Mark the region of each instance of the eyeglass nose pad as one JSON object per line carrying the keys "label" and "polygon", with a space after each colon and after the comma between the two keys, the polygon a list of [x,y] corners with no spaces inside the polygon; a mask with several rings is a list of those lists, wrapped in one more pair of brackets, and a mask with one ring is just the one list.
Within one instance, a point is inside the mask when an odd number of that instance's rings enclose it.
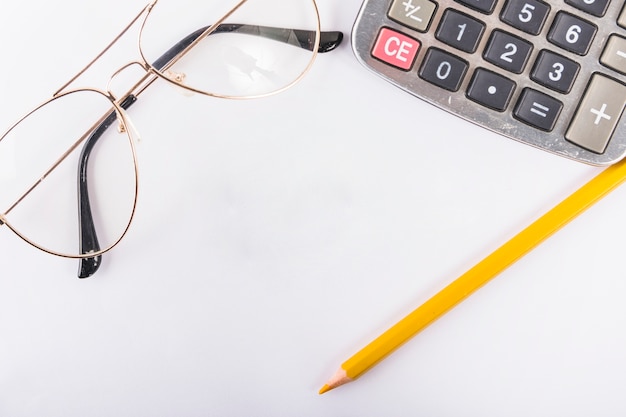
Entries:
{"label": "eyeglass nose pad", "polygon": [[[134,90],[142,85],[148,79],[147,77],[150,73],[150,68],[143,63],[138,61],[133,61],[121,67],[111,75],[106,90],[111,99],[117,100],[117,97],[121,97],[121,100],[133,94]],[[131,83],[132,86],[126,88],[126,93],[119,95],[115,94],[112,87],[114,80],[120,76],[124,71],[133,66],[138,66],[143,72],[143,76],[138,78],[141,81],[137,81],[137,76]],[[129,133],[138,142],[142,141],[137,130],[130,119],[126,117],[118,117],[118,124],[117,129],[118,133]]]}
{"label": "eyeglass nose pad", "polygon": [[141,138],[139,132],[130,118],[125,116],[122,118],[118,117],[118,133],[129,133],[130,137],[134,139],[138,142],[141,142]]}
{"label": "eyeglass nose pad", "polygon": [[181,73],[175,72],[171,70],[167,70],[164,75],[169,79],[178,83],[183,84],[184,84],[186,78],[186,74],[185,73]]}
{"label": "eyeglass nose pad", "polygon": [[193,91],[186,88],[184,88],[185,82],[187,77],[186,73],[182,72],[178,72],[168,69],[163,74],[166,78],[174,82],[179,87],[184,87],[176,89],[181,92],[186,97],[190,97],[196,94]]}

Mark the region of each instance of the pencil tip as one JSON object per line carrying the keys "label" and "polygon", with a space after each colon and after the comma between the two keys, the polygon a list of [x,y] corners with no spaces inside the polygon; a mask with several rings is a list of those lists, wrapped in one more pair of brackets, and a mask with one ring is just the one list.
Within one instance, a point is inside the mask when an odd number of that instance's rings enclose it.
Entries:
{"label": "pencil tip", "polygon": [[334,388],[328,385],[325,385],[320,389],[319,394],[321,395],[333,389]]}
{"label": "pencil tip", "polygon": [[323,394],[329,391],[342,385],[352,381],[352,378],[348,377],[346,371],[341,367],[332,378],[320,389],[319,394]]}

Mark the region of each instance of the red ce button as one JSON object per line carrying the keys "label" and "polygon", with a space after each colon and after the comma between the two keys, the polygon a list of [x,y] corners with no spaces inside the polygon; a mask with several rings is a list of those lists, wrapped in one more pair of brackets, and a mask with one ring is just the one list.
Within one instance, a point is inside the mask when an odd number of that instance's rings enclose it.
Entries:
{"label": "red ce button", "polygon": [[376,58],[391,65],[404,70],[409,70],[412,66],[420,46],[420,42],[405,35],[387,28],[382,28],[379,34],[371,54]]}

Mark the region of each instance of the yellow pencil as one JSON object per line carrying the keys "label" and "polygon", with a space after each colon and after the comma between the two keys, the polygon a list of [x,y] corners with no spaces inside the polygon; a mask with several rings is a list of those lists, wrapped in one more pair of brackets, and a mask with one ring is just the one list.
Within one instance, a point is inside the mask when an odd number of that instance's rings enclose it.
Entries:
{"label": "yellow pencil", "polygon": [[504,244],[381,335],[341,365],[340,369],[322,388],[319,393],[322,394],[357,378],[386,357],[415,335],[466,298],[585,210],[626,180],[626,159],[603,171],[572,194]]}

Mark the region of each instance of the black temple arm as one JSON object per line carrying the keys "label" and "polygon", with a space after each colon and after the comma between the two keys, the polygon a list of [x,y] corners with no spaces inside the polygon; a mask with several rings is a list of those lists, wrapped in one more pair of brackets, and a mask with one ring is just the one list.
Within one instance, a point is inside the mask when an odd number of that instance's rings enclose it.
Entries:
{"label": "black temple arm", "polygon": [[[79,238],[80,254],[87,254],[91,252],[96,252],[101,249],[98,240],[92,213],[89,196],[88,185],[88,163],[92,152],[96,144],[101,137],[117,119],[116,111],[112,111],[106,118],[90,135],[83,146],[79,160],[78,181]],[[92,276],[99,268],[101,264],[102,255],[89,258],[81,258],[79,264],[78,278],[86,278]],[[123,109],[127,109],[136,102],[136,98],[133,94],[125,98],[120,105]]]}
{"label": "black temple arm", "polygon": [[[104,133],[117,119],[116,111],[112,111],[107,117],[92,133],[88,138],[82,150],[79,161],[78,180],[78,195],[81,254],[100,251],[100,249],[90,204],[88,188],[88,163],[91,153],[97,142]],[[240,33],[263,37],[298,46],[304,49],[312,50],[315,44],[316,31],[275,28],[271,27],[237,24],[221,24],[210,34],[225,33]],[[159,71],[167,65],[207,30],[208,26],[192,33],[172,47],[152,64]],[[332,51],[340,45],[343,39],[342,31],[325,31],[321,33],[318,52],[323,53]],[[92,276],[99,269],[102,259],[102,255],[89,258],[81,258],[78,273],[78,278],[86,278]],[[121,103],[122,109],[127,109],[135,103],[137,99],[134,95],[129,95]]]}
{"label": "black temple arm", "polygon": [[[316,31],[276,28],[272,27],[238,24],[221,24],[210,34],[227,33],[240,33],[263,37],[290,44],[295,45],[294,36],[298,46],[304,49],[312,50],[314,46]],[[153,63],[154,67],[159,70],[163,68],[181,52],[202,35],[209,27],[207,26],[192,33],[173,46],[164,54]],[[329,52],[337,48],[341,43],[343,39],[343,33],[338,31],[323,31],[320,35],[320,40],[318,52],[322,53]]]}

